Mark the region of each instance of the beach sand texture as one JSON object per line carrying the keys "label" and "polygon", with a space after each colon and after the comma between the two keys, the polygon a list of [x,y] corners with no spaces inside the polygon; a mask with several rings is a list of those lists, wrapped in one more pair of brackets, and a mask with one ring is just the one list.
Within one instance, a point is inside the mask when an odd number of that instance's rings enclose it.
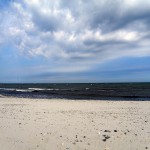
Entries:
{"label": "beach sand texture", "polygon": [[46,100],[11,98],[3,98],[1,95],[0,102],[0,150],[139,150],[150,149],[150,102],[146,101],[109,101],[65,100]]}

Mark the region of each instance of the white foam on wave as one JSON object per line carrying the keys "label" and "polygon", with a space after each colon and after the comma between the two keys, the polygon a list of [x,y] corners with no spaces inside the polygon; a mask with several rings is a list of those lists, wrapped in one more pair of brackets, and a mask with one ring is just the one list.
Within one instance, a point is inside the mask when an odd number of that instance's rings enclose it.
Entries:
{"label": "white foam on wave", "polygon": [[31,90],[25,89],[16,89],[16,91],[21,92],[31,92]]}
{"label": "white foam on wave", "polygon": [[37,88],[28,88],[28,90],[34,90],[32,91],[36,90],[38,91],[45,90],[47,89]]}
{"label": "white foam on wave", "polygon": [[50,89],[42,88],[28,88],[28,90],[30,90],[34,91],[35,90],[40,91],[47,90],[51,91],[55,90],[59,90],[61,89],[57,89],[49,88]]}
{"label": "white foam on wave", "polygon": [[56,90],[56,91],[61,89],[45,89],[51,91]]}

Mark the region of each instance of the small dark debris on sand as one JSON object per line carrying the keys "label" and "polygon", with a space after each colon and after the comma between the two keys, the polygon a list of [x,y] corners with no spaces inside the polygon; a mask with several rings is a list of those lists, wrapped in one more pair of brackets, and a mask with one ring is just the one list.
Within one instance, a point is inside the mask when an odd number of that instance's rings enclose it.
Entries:
{"label": "small dark debris on sand", "polygon": [[102,135],[107,139],[111,138],[109,137],[111,136],[106,135]]}
{"label": "small dark debris on sand", "polygon": [[105,142],[106,140],[107,139],[103,139],[101,140]]}
{"label": "small dark debris on sand", "polygon": [[112,132],[109,130],[104,130],[104,132]]}
{"label": "small dark debris on sand", "polygon": [[108,135],[103,135],[104,139],[101,140],[104,141],[104,142],[111,137]]}

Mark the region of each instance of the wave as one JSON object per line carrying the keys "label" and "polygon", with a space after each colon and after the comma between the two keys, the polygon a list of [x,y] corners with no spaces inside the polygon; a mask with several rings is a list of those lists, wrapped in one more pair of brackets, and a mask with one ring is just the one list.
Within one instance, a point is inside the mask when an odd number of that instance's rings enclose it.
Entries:
{"label": "wave", "polygon": [[0,88],[0,90],[7,91],[15,91],[17,89],[11,88]]}
{"label": "wave", "polygon": [[49,88],[50,89],[42,88],[32,88],[22,89],[16,88],[18,89],[14,88],[0,88],[1,91],[12,91],[23,92],[27,92],[40,91],[57,91],[62,90],[66,90],[68,89],[63,89]]}
{"label": "wave", "polygon": [[15,89],[15,91],[20,92],[32,92],[32,90],[26,89]]}
{"label": "wave", "polygon": [[52,91],[54,90],[57,91],[62,89],[58,89],[52,88],[54,89],[44,89],[47,90]]}
{"label": "wave", "polygon": [[28,88],[29,90],[36,91],[47,91],[45,90],[50,91],[57,90],[57,91],[62,89],[49,88],[51,89],[41,88]]}
{"label": "wave", "polygon": [[28,88],[30,90],[34,90],[32,91],[36,90],[38,91],[47,90],[44,88]]}

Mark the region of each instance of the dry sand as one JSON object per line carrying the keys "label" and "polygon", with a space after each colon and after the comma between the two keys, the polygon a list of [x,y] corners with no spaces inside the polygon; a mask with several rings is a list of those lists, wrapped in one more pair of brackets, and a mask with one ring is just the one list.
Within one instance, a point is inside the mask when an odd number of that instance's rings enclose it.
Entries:
{"label": "dry sand", "polygon": [[139,150],[150,149],[150,102],[142,101],[137,102],[129,101],[92,101],[54,100],[41,100],[9,98],[0,97],[0,150]]}

